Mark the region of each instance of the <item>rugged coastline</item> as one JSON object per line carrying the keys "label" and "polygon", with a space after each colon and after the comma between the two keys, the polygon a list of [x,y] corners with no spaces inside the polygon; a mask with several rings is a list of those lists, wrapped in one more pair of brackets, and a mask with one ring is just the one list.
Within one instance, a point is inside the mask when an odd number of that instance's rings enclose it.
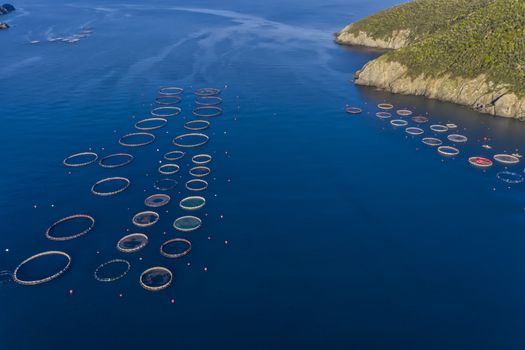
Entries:
{"label": "rugged coastline", "polygon": [[[525,62],[522,54],[525,50],[522,33],[525,29],[525,5],[518,0],[458,0],[447,2],[431,0],[418,0],[398,6],[349,25],[336,34],[336,42],[346,45],[354,45],[383,48],[392,50],[367,64],[355,74],[355,84],[371,86],[394,93],[426,96],[430,98],[460,104],[491,115],[525,120]],[[412,25],[407,22],[413,12],[421,14],[426,12],[435,16],[425,24]],[[377,23],[385,23],[381,28]]]}

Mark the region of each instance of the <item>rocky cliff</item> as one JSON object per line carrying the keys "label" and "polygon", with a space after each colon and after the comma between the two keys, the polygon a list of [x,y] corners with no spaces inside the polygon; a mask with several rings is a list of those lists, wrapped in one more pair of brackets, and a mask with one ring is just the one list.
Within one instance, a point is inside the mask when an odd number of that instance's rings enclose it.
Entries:
{"label": "rocky cliff", "polygon": [[465,105],[483,113],[505,117],[517,118],[525,121],[525,97],[519,97],[505,85],[492,82],[484,75],[480,75],[474,78],[455,77],[450,75],[446,75],[439,77],[428,77],[423,74],[413,78],[409,73],[409,68],[397,62],[389,61],[383,58],[379,58],[369,63],[356,73],[355,82],[359,85],[372,86],[395,93],[425,96],[429,98]]}

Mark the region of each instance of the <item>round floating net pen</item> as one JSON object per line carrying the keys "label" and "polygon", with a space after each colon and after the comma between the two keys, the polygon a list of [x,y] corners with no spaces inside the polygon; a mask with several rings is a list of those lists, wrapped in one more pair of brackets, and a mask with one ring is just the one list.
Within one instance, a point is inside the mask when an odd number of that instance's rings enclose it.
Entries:
{"label": "round floating net pen", "polygon": [[182,238],[175,238],[164,242],[160,248],[160,254],[168,258],[178,258],[186,255],[192,250],[192,245],[190,241],[186,239]]}
{"label": "round floating net pen", "polygon": [[197,166],[190,169],[189,174],[195,177],[204,177],[210,174],[211,173],[211,169],[205,166]]}
{"label": "round floating net pen", "polygon": [[381,119],[388,119],[392,117],[392,114],[388,112],[378,112],[376,113],[376,117],[377,117]]}
{"label": "round floating net pen", "polygon": [[180,207],[185,210],[197,210],[205,206],[206,201],[204,197],[198,196],[191,196],[185,198],[180,201]]}
{"label": "round floating net pen", "polygon": [[492,160],[488,159],[489,158],[480,157],[474,156],[476,157],[470,157],[468,160],[470,164],[476,167],[483,168],[488,168],[492,166],[493,164]]}
{"label": "round floating net pen", "polygon": [[186,189],[187,189],[191,191],[202,191],[207,189],[208,188],[208,184],[207,181],[200,179],[194,179],[187,181],[185,185]]}
{"label": "round floating net pen", "polygon": [[139,130],[146,131],[156,130],[161,128],[167,125],[167,119],[158,117],[154,117],[152,118],[148,118],[141,120],[136,123],[135,123],[134,127]]}
{"label": "round floating net pen", "polygon": [[140,227],[149,227],[157,223],[160,218],[159,214],[153,211],[143,211],[143,212],[136,213],[132,219],[132,223],[137,226]]}
{"label": "round floating net pen", "polygon": [[184,128],[188,130],[197,131],[204,130],[210,127],[211,123],[209,121],[205,120],[191,120],[193,121],[189,121],[184,124]]}
{"label": "round floating net pen", "polygon": [[449,141],[456,143],[464,143],[468,141],[468,139],[466,136],[457,134],[451,134],[447,137]]}
{"label": "round floating net pen", "polygon": [[181,95],[184,91],[184,89],[179,87],[173,87],[169,86],[171,87],[163,87],[159,89],[159,95],[170,96]]}
{"label": "round floating net pen", "polygon": [[347,106],[346,108],[345,106],[345,111],[350,114],[361,114],[363,109],[356,107]]}
{"label": "round floating net pen", "polygon": [[424,132],[424,130],[420,128],[414,127],[409,127],[405,129],[405,132],[410,135],[415,136],[422,135]]}
{"label": "round floating net pen", "polygon": [[180,96],[176,95],[161,95],[155,99],[155,103],[161,105],[165,105],[169,106],[177,104],[181,102],[182,100],[182,98]]}
{"label": "round floating net pen", "polygon": [[173,164],[170,163],[162,165],[158,168],[158,172],[161,174],[166,175],[171,175],[176,173],[180,170],[180,166],[176,164]]}
{"label": "round floating net pen", "polygon": [[126,260],[122,259],[113,259],[102,264],[98,266],[94,272],[94,276],[97,281],[102,282],[113,282],[120,279],[126,275],[129,271],[131,267],[130,263]]}
{"label": "round floating net pen", "polygon": [[165,194],[153,194],[145,199],[144,203],[146,206],[155,208],[164,206],[168,204],[170,202],[171,198],[169,195]]}
{"label": "round floating net pen", "polygon": [[155,181],[153,186],[156,190],[163,191],[167,191],[171,190],[176,187],[178,183],[177,180],[169,178],[164,178]]}
{"label": "round floating net pen", "polygon": [[423,116],[416,116],[412,117],[412,119],[415,123],[419,124],[423,124],[428,122],[430,120],[427,117]]}
{"label": "round floating net pen", "polygon": [[193,115],[200,118],[210,118],[220,116],[223,112],[223,111],[220,107],[214,106],[202,106],[194,109],[192,112]]}
{"label": "round floating net pen", "polygon": [[453,157],[453,156],[457,156],[460,152],[457,148],[449,146],[442,146],[438,147],[438,153],[444,156]]}
{"label": "round floating net pen", "polygon": [[387,103],[382,103],[377,105],[378,108],[384,110],[391,110],[395,107],[391,104]]}
{"label": "round floating net pen", "polygon": [[190,232],[196,230],[201,227],[202,223],[201,219],[197,217],[193,216],[184,216],[176,219],[173,224],[174,228],[180,231],[186,232]]}
{"label": "round floating net pen", "polygon": [[452,123],[447,123],[446,126],[450,129],[456,129],[458,126],[456,124]]}
{"label": "round floating net pen", "polygon": [[502,171],[497,174],[497,178],[502,181],[509,184],[518,184],[523,182],[524,180],[523,176],[517,173],[508,171]]}
{"label": "round floating net pen", "polygon": [[149,145],[155,141],[155,135],[150,133],[142,132],[133,133],[127,134],[121,137],[118,142],[121,145],[127,147],[139,147]]}
{"label": "round floating net pen", "polygon": [[2,270],[1,272],[0,270],[0,286],[2,285],[9,284],[11,281],[12,283],[12,274],[10,271],[6,270]]}
{"label": "round floating net pen", "polygon": [[[130,186],[130,180],[124,177],[108,177],[110,178],[105,178],[98,181],[92,186],[91,191],[94,194],[100,196],[110,196],[115,195],[124,191]],[[120,182],[120,187],[103,190],[102,187],[110,186],[115,184],[119,184]]]}
{"label": "round floating net pen", "polygon": [[122,252],[127,253],[131,253],[136,252],[142,249],[146,246],[149,241],[147,235],[140,233],[132,233],[121,238],[117,243],[117,249]]}
{"label": "round floating net pen", "polygon": [[437,147],[442,145],[443,143],[440,139],[431,137],[427,137],[422,139],[422,142],[427,145],[433,147]]}
{"label": "round floating net pen", "polygon": [[[56,241],[65,241],[75,239],[80,237],[92,230],[95,224],[95,220],[92,216],[84,214],[77,214],[68,216],[61,219],[52,224],[46,231],[45,235],[48,239]],[[75,224],[72,222],[80,222],[83,224],[80,230],[78,228],[72,232],[69,231],[73,228],[68,228],[67,233],[65,235],[58,232],[61,226],[72,226]]]}
{"label": "round floating net pen", "polygon": [[169,161],[175,161],[180,159],[184,157],[185,156],[185,152],[177,150],[175,151],[171,151],[164,154],[164,159],[168,160]]}
{"label": "round floating net pen", "polygon": [[194,164],[201,165],[207,164],[211,162],[212,158],[212,156],[208,154],[197,154],[192,157],[192,161]]}
{"label": "round floating net pen", "polygon": [[407,109],[401,109],[396,111],[397,115],[402,116],[410,116],[414,113],[413,112]]}
{"label": "round floating net pen", "polygon": [[209,142],[209,138],[207,135],[200,133],[188,133],[190,134],[186,134],[180,135],[178,136],[173,139],[173,144],[176,146],[186,148],[192,148],[202,146]]}
{"label": "round floating net pen", "polygon": [[157,107],[151,110],[150,114],[155,117],[161,117],[163,118],[176,116],[180,114],[182,110],[180,107],[172,106],[160,106],[162,107]]}
{"label": "round floating net pen", "polygon": [[220,94],[221,92],[221,90],[216,88],[199,88],[194,92],[196,96],[215,96]]}
{"label": "round floating net pen", "polygon": [[512,155],[504,154],[497,154],[493,156],[493,159],[500,163],[510,165],[516,164],[520,161],[518,157]]}
{"label": "round floating net pen", "polygon": [[221,97],[215,96],[197,96],[196,100],[195,98],[195,103],[200,106],[216,106],[221,105],[223,101]]}
{"label": "round floating net pen", "polygon": [[129,164],[134,160],[134,156],[130,154],[126,153],[116,153],[104,157],[99,161],[99,165],[104,168],[117,168],[125,166]]}
{"label": "round floating net pen", "polygon": [[[24,285],[36,285],[48,282],[57,278],[68,270],[71,264],[71,256],[63,251],[47,251],[33,255],[21,262],[16,268],[13,273],[13,279],[16,283]],[[42,260],[51,257],[58,257],[64,261],[56,272],[47,274],[44,274],[39,271],[34,271],[33,273],[26,271],[31,269],[31,264],[35,264],[38,260]],[[25,274],[29,275],[28,278],[21,276]],[[41,263],[43,265],[50,265]]]}
{"label": "round floating net pen", "polygon": [[166,288],[171,284],[173,277],[172,272],[168,269],[164,267],[157,266],[148,269],[143,272],[140,276],[140,285],[145,289],[149,291],[158,291],[162,290]]}
{"label": "round floating net pen", "polygon": [[390,124],[395,127],[403,127],[408,125],[408,122],[405,120],[400,119],[390,120]]}
{"label": "round floating net pen", "polygon": [[448,127],[444,126],[445,125],[433,124],[435,125],[431,125],[430,128],[431,130],[437,133],[445,133],[449,130]]}
{"label": "round floating net pen", "polygon": [[93,163],[97,161],[98,157],[97,153],[91,152],[80,152],[82,153],[77,153],[69,156],[64,159],[62,164],[68,167],[79,167],[86,166]]}

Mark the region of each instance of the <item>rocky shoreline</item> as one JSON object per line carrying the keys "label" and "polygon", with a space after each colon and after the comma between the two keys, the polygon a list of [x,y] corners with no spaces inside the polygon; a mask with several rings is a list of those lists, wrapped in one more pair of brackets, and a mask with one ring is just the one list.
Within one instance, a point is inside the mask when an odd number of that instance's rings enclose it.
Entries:
{"label": "rocky shoreline", "polygon": [[355,84],[365,86],[373,86],[393,93],[424,96],[428,98],[464,105],[483,113],[498,116],[525,120],[525,98],[520,98],[505,86],[488,82],[485,76],[481,75],[474,79],[469,79],[447,75],[439,78],[427,77],[423,75],[414,78],[410,76],[408,68],[397,62],[390,61],[381,57],[368,63],[355,74]]}
{"label": "rocky shoreline", "polygon": [[360,30],[357,35],[350,31],[352,24],[351,24],[335,34],[335,41],[339,44],[353,46],[361,46],[385,49],[397,49],[402,48],[408,45],[408,39],[410,35],[410,30],[403,30],[393,31],[391,36],[384,39],[379,38],[375,38]]}

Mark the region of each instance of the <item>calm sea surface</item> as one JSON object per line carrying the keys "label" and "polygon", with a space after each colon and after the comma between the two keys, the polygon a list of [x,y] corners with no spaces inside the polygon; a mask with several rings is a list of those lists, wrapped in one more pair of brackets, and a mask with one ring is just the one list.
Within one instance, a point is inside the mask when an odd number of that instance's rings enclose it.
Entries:
{"label": "calm sea surface", "polygon": [[[48,2],[28,1],[13,3],[19,10],[1,18],[13,27],[0,33],[0,116],[2,131],[0,186],[0,270],[12,271],[27,257],[46,250],[64,250],[72,256],[71,267],[61,278],[32,288],[7,282],[0,285],[0,350],[43,349],[341,349],[524,349],[525,341],[525,184],[509,185],[495,178],[497,173],[506,170],[500,163],[483,172],[467,164],[468,156],[520,151],[525,145],[525,124],[481,115],[461,107],[414,97],[397,96],[352,85],[352,74],[380,52],[334,45],[332,33],[350,22],[400,1],[329,0],[249,1]],[[169,192],[173,201],[159,210],[160,222],[147,229],[132,226],[133,214],[145,210],[144,197],[157,192],[153,186],[163,153],[177,148],[171,144],[172,138],[185,132],[183,126],[195,105],[192,90],[210,86],[222,89],[224,115],[211,119],[210,142],[179,160],[178,186]],[[456,123],[469,141],[458,146],[461,155],[448,160],[416,138],[375,117],[380,101],[428,115],[431,122],[422,126],[428,137],[430,123]],[[159,86],[183,86],[182,113],[157,131],[155,144],[133,150],[117,145],[118,137],[133,131],[135,121],[148,117]],[[190,177],[191,155],[205,152],[213,156],[205,207],[195,212],[204,223],[196,232],[179,233],[171,226],[176,218],[186,214],[177,203],[190,193],[183,185]],[[81,238],[65,242],[50,241],[44,236],[48,226],[64,216],[86,213],[96,218],[95,228]],[[131,152],[136,158],[128,167],[104,169],[95,164],[81,168],[65,168],[61,162],[67,155],[90,150],[102,156],[117,152]],[[173,270],[173,284],[157,294],[143,289],[138,282],[142,270],[159,265]],[[97,282],[92,275],[97,266],[114,258],[127,259],[132,267],[125,277],[112,283]],[[99,197],[89,193],[93,183],[111,175],[129,177],[132,186],[117,196]],[[194,249],[181,259],[168,259],[158,254],[161,243],[176,236],[191,239]],[[115,246],[119,239],[130,232],[144,232],[150,241],[142,251],[131,254],[120,253]],[[51,40],[79,33],[89,27],[93,32],[75,44]],[[61,262],[52,260],[27,274],[53,273]],[[351,116],[343,110],[346,104],[363,107],[363,115]],[[523,164],[506,169],[523,175]]]}

